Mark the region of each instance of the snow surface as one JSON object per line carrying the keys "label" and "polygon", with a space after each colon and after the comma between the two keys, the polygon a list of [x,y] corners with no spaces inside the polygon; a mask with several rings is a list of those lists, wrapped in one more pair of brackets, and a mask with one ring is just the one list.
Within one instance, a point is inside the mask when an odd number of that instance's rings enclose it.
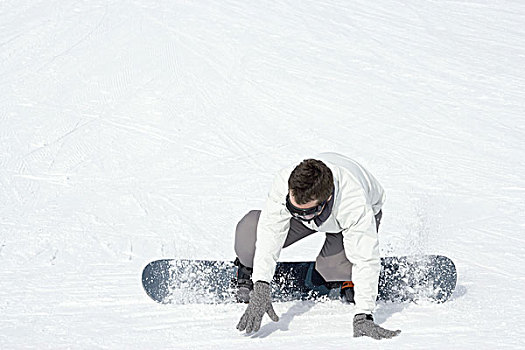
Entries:
{"label": "snow surface", "polygon": [[[88,349],[377,349],[501,349],[524,348],[525,249],[525,2],[517,0],[399,1],[307,1],[103,1],[3,0],[0,5],[0,349]],[[261,208],[275,171],[322,151],[337,151],[360,161],[382,182],[388,193],[380,235],[382,255],[443,254],[455,260],[459,275],[457,291],[447,304],[378,304],[376,319],[383,327],[402,330],[400,337],[387,341],[352,338],[352,308],[336,301],[322,303],[294,302],[274,304],[282,321],[273,324],[267,317],[259,333],[247,337],[234,329],[245,305],[159,305],[149,300],[141,288],[140,271],[151,260],[167,257],[233,259],[233,231],[238,220],[250,209]],[[323,242],[321,233],[283,251],[282,260],[314,259]]]}

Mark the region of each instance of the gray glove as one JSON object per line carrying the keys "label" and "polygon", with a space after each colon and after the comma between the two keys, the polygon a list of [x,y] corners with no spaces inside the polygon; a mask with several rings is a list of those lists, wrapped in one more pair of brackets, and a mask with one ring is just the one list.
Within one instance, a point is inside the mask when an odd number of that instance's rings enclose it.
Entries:
{"label": "gray glove", "polygon": [[246,330],[247,333],[255,332],[260,329],[262,319],[265,313],[268,313],[269,317],[275,322],[279,321],[279,317],[276,314],[271,303],[270,286],[267,282],[262,281],[258,281],[254,283],[254,288],[250,295],[250,300],[245,312],[238,323],[237,328],[240,331]]}
{"label": "gray glove", "polygon": [[372,315],[368,314],[360,313],[362,314],[356,314],[353,321],[354,337],[358,337],[365,336],[371,337],[375,339],[389,339],[397,335],[402,332],[399,330],[393,331],[385,329],[374,323]]}

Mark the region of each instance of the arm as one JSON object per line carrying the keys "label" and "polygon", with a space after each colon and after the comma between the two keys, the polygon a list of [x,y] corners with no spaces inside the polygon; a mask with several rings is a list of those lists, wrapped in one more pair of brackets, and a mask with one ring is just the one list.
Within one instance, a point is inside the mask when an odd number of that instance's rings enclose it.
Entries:
{"label": "arm", "polygon": [[255,281],[253,290],[250,294],[250,300],[246,310],[242,316],[237,326],[238,330],[242,331],[246,330],[249,333],[258,331],[263,317],[266,312],[273,321],[277,322],[279,319],[274,310],[271,301],[271,289],[270,284],[273,278],[277,261],[287,236],[289,228],[291,215],[288,212],[285,205],[285,199],[287,191],[287,183],[283,179],[283,171],[275,177],[275,179],[264,208],[261,213],[257,228],[257,239],[254,260],[252,280]]}
{"label": "arm", "polygon": [[345,249],[345,253],[349,261],[353,264],[352,269],[352,279],[355,293],[354,298],[356,305],[356,313],[362,313],[371,314],[375,307],[378,290],[378,285],[380,269],[380,263],[379,248],[374,216],[372,208],[364,206],[359,213],[357,217],[349,218],[349,228],[343,231],[343,240]]}
{"label": "arm", "polygon": [[354,298],[356,305],[356,313],[371,313],[375,307],[375,304],[378,292],[378,284],[380,269],[380,262],[379,247],[374,214],[374,210],[366,193],[357,181],[353,181],[351,177],[346,177],[340,182],[339,204],[337,208],[337,219],[343,230],[343,241],[346,257],[352,264],[352,279],[355,293]]}
{"label": "arm", "polygon": [[253,281],[264,281],[269,283],[272,281],[277,261],[287,236],[290,225],[291,216],[287,210],[285,204],[285,200],[287,192],[287,183],[284,179],[283,174],[279,173],[275,178],[264,208],[261,213],[257,228],[257,238],[253,269],[254,267],[253,277]]}
{"label": "arm", "polygon": [[373,208],[366,201],[366,196],[360,195],[360,191],[351,191],[343,198],[341,210],[344,215],[344,224],[343,239],[346,256],[352,264],[352,278],[354,285],[355,314],[353,323],[354,337],[367,336],[376,339],[391,338],[400,334],[399,330],[393,331],[385,329],[375,323],[372,314],[375,308],[378,291],[379,272],[381,268],[377,233]]}

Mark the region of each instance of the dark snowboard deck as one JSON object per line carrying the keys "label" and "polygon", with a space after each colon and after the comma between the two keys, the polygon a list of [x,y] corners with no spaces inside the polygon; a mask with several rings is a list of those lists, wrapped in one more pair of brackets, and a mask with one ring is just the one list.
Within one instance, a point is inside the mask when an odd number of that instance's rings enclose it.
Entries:
{"label": "dark snowboard deck", "polygon": [[[230,261],[193,260],[181,259],[165,259],[151,262],[143,269],[142,282],[146,293],[155,301],[166,304],[217,303],[235,302],[235,287],[237,267]],[[441,303],[449,299],[454,291],[457,279],[457,275],[454,263],[448,257],[437,255],[386,257],[381,259],[378,301],[403,302],[421,300],[429,300]],[[275,301],[332,299],[340,298],[340,288],[328,288],[320,276],[315,270],[315,262],[278,262],[272,285],[272,296]]]}

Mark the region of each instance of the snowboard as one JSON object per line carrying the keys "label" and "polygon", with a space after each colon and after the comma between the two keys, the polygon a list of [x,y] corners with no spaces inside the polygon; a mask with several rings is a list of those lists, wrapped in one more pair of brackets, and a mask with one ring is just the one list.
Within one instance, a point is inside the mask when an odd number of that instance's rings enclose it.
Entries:
{"label": "snowboard", "polygon": [[[151,262],[143,269],[142,283],[147,295],[155,301],[163,304],[224,303],[235,303],[237,266],[231,261],[172,259],[164,259]],[[450,298],[456,286],[457,274],[455,266],[451,259],[440,255],[427,255],[423,256],[381,257],[381,270],[379,280],[378,301],[403,302],[426,300],[442,303]],[[340,298],[340,286],[333,283],[326,283],[315,269],[315,262],[278,262],[272,284],[272,300],[277,301],[335,299]]]}

